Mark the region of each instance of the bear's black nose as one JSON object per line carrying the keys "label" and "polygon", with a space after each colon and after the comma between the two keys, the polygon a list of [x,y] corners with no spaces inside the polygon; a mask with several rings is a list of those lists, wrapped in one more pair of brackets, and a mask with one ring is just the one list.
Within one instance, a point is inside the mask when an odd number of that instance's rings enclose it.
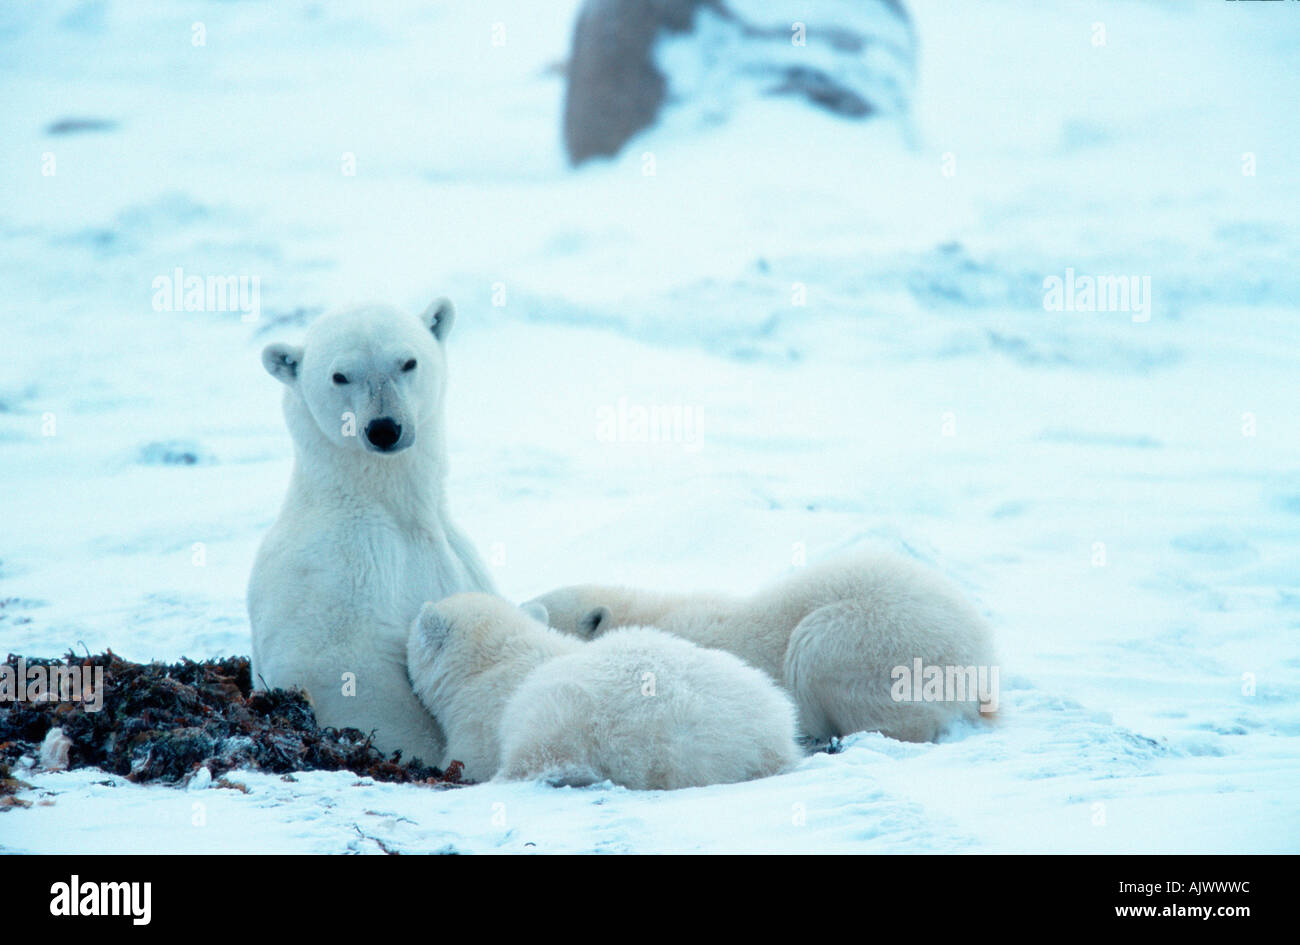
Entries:
{"label": "bear's black nose", "polygon": [[380,450],[385,451],[391,450],[401,437],[401,426],[389,418],[385,417],[370,422],[366,428],[366,436],[370,443]]}

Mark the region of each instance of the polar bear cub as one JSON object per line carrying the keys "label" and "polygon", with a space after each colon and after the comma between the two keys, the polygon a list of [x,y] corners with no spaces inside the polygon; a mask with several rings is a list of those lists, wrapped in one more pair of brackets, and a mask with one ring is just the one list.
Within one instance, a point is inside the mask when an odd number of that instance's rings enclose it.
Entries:
{"label": "polar bear cub", "polygon": [[374,731],[375,743],[382,751],[402,750],[407,760],[435,761],[442,748],[442,733],[411,691],[405,665],[408,630],[422,603],[464,590],[492,590],[492,581],[470,542],[450,521],[443,484],[447,470],[444,412],[447,367],[443,349],[455,314],[450,302],[440,298],[419,316],[381,305],[341,309],[322,316],[310,325],[303,346],[272,344],[263,351],[263,366],[284,385],[283,408],[296,457],[286,498],[257,555],[248,588],[254,686],[304,688],[321,725]]}
{"label": "polar bear cub", "polygon": [[470,779],[542,779],[576,786],[609,780],[633,789],[670,789],[749,780],[789,770],[801,756],[795,740],[795,710],[788,697],[759,672],[728,653],[704,649],[650,628],[625,628],[589,643],[556,632],[506,601],[487,594],[466,593],[424,606],[411,629],[408,658],[413,689],[448,734],[442,765],[461,760]]}
{"label": "polar bear cub", "polygon": [[561,588],[525,604],[546,610],[551,627],[590,640],[616,627],[649,624],[703,646],[733,652],[786,688],[798,704],[800,731],[818,741],[859,731],[876,731],[904,741],[932,741],[956,720],[986,718],[996,709],[998,676],[989,629],[970,603],[943,578],[901,556],[877,552],[860,552],[801,570],[752,597],[734,598],[711,594],[667,594],[617,587],[586,585]]}

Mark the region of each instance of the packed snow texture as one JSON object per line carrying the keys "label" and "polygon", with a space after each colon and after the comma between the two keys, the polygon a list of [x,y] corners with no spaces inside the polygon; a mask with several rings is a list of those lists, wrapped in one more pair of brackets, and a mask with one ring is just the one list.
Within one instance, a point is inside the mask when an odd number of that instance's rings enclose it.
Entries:
{"label": "packed snow texture", "polygon": [[[563,63],[575,2],[226,3],[65,0],[0,7],[0,353],[0,648],[34,656],[108,647],[134,661],[249,652],[245,578],[286,486],[291,446],[258,352],[331,304],[376,297],[414,308],[447,293],[461,310],[449,348],[450,508],[514,600],[579,580],[748,592],[795,566],[865,543],[889,546],[941,568],[978,602],[996,629],[1002,663],[1001,723],[918,746],[863,733],[779,778],[667,794],[493,783],[451,791],[371,782],[343,773],[231,775],[249,791],[136,786],[93,770],[22,772],[33,807],[0,813],[0,849],[8,851],[1300,851],[1300,367],[1297,85],[1300,18],[1282,3],[911,1],[920,55],[910,119],[858,122],[755,92],[706,125],[668,115],[616,159],[566,171],[559,142]],[[1045,310],[1044,280],[1085,275],[1150,277],[1151,312]],[[187,275],[258,277],[258,312],[167,310],[154,280]],[[659,442],[643,442],[638,412],[656,406],[687,419]],[[774,23],[799,21],[812,3],[765,4]]]}

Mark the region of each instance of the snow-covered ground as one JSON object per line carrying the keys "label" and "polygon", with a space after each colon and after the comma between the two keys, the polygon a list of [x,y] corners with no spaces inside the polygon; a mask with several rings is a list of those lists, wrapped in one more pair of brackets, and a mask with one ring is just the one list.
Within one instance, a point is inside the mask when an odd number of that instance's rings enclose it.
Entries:
{"label": "snow-covered ground", "polygon": [[[52,656],[83,645],[141,661],[250,651],[243,583],[287,481],[290,453],[275,382],[262,373],[257,352],[328,304],[372,296],[415,307],[445,292],[461,309],[451,346],[451,507],[514,599],[582,579],[747,591],[793,566],[862,542],[884,543],[938,565],[978,600],[997,630],[1003,663],[1001,725],[918,747],[866,734],[778,779],[673,793],[488,784],[454,791],[370,783],[345,773],[235,774],[249,791],[136,786],[96,771],[26,774],[34,807],[0,814],[0,849],[27,851],[1300,851],[1300,272],[1297,12],[1282,4],[910,0],[922,52],[912,123],[850,123],[784,100],[743,100],[721,125],[670,120],[633,143],[619,160],[566,171],[557,132],[573,0],[357,4],[25,0],[0,7],[0,601],[0,650]],[[1067,273],[1150,277],[1151,315],[1044,310],[1044,279]],[[261,313],[156,311],[153,280],[175,271],[259,278]],[[602,435],[601,419],[621,407],[677,406],[697,424],[665,444]],[[110,131],[55,136],[46,128],[66,117],[116,121]],[[798,21],[809,5],[770,3],[773,23]]]}

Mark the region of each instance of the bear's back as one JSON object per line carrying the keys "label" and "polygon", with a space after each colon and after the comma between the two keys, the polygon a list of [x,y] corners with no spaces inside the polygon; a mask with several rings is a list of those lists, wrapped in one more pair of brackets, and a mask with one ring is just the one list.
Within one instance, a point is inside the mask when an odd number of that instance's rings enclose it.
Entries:
{"label": "bear's back", "polygon": [[573,653],[548,661],[528,676],[508,704],[502,722],[502,773],[506,778],[555,777],[573,783],[607,779],[634,789],[667,789],[739,781],[778,773],[798,761],[793,703],[763,674],[727,652],[702,648],[651,628],[628,628],[606,634]]}

